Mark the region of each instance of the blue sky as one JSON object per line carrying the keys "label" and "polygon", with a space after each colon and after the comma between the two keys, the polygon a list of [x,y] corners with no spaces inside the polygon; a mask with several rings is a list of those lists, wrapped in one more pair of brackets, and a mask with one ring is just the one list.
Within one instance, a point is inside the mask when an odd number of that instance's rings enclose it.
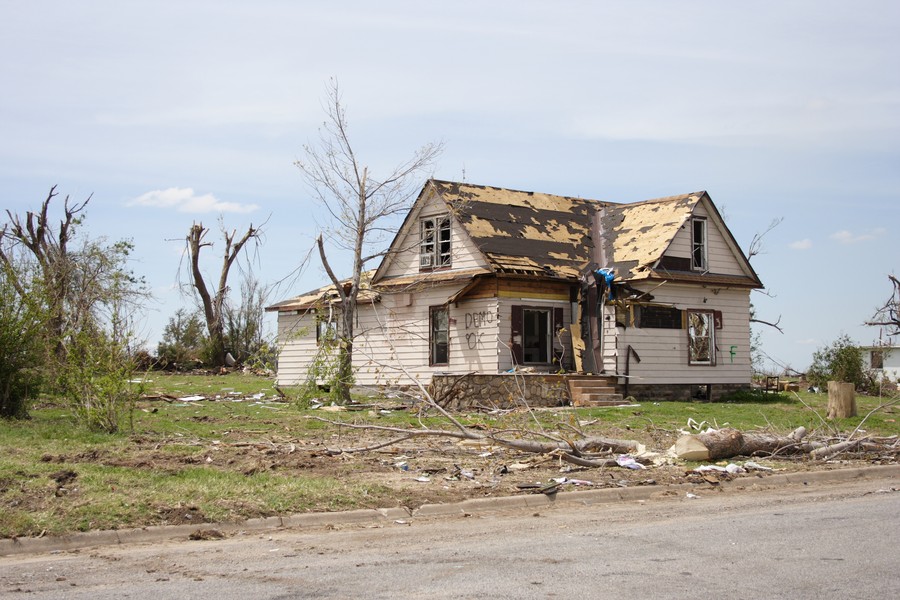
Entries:
{"label": "blue sky", "polygon": [[[780,319],[785,334],[763,329],[764,351],[776,360],[804,370],[814,350],[843,333],[869,344],[879,332],[862,324],[891,291],[886,274],[897,273],[900,185],[900,4],[891,1],[665,2],[457,2],[151,1],[0,1],[0,208],[20,213],[37,207],[52,185],[77,200],[93,194],[87,220],[90,235],[135,240],[135,270],[147,277],[155,296],[142,329],[152,347],[173,310],[190,302],[174,286],[184,238],[193,221],[242,229],[271,217],[252,272],[266,284],[288,277],[313,245],[320,213],[294,164],[323,121],[322,103],[330,76],[339,79],[357,152],[375,173],[387,171],[425,143],[442,140],[446,147],[433,171],[437,178],[623,202],[707,189],[743,248],[776,217],[784,221],[765,238],[765,252],[753,261],[771,296],[754,295],[761,318]],[[325,283],[320,266],[312,263],[290,287],[280,287],[274,301]]]}

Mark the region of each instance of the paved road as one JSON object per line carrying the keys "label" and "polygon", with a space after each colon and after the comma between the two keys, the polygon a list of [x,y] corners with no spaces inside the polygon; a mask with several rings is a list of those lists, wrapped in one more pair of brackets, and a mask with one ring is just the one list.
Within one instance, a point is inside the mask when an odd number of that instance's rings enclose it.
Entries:
{"label": "paved road", "polygon": [[220,540],[112,547],[51,555],[0,559],[0,597],[92,599],[123,598],[237,598],[270,599],[293,598],[699,598],[896,598],[900,587],[900,493],[890,490],[897,482],[885,479],[836,485],[743,492],[704,491],[694,500],[681,495],[647,502],[542,511],[537,514],[458,518],[316,532],[281,531]]}

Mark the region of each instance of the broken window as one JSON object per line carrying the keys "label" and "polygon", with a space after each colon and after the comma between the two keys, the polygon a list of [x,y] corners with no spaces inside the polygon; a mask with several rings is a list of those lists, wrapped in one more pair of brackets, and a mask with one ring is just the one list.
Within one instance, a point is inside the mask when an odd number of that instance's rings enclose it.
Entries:
{"label": "broken window", "polygon": [[883,360],[884,356],[882,350],[872,350],[870,353],[870,364],[872,369],[883,369]]}
{"label": "broken window", "polygon": [[683,329],[682,314],[682,310],[672,307],[648,305],[639,306],[639,327],[644,328],[671,329]]}
{"label": "broken window", "polygon": [[321,312],[316,312],[316,341],[317,345],[327,344],[333,342],[336,338],[336,322],[335,322],[333,313],[330,309],[326,315]]}
{"label": "broken window", "polygon": [[715,365],[715,316],[713,311],[701,311],[687,310],[689,357],[689,365]]}
{"label": "broken window", "polygon": [[431,269],[451,266],[451,228],[449,216],[424,218],[420,222],[420,269]]}
{"label": "broken window", "polygon": [[695,218],[691,220],[692,242],[692,248],[691,265],[694,270],[708,270],[707,219]]}
{"label": "broken window", "polygon": [[430,307],[430,349],[429,364],[433,366],[436,365],[447,365],[449,362],[449,315],[448,306]]}

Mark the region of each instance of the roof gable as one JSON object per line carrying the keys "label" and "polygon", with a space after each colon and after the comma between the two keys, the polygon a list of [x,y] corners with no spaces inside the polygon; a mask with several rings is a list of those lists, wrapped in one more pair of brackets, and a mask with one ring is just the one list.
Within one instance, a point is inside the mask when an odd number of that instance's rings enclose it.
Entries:
{"label": "roof gable", "polygon": [[432,181],[434,188],[447,204],[453,214],[496,273],[536,275],[563,279],[576,278],[592,256],[591,219],[598,202],[578,198],[443,181]]}
{"label": "roof gable", "polygon": [[[392,262],[405,250],[424,207],[443,206],[459,226],[466,243],[471,242],[471,252],[478,254],[477,264],[467,263],[465,269],[474,274],[489,273],[575,280],[591,264],[614,268],[622,280],[670,277],[671,273],[656,268],[681,228],[700,204],[723,237],[742,275],[729,274],[719,277],[736,285],[763,287],[758,277],[731,234],[707,193],[703,191],[625,204],[431,179],[427,181],[372,278],[373,285],[383,284]],[[717,275],[696,273],[681,273],[682,279],[704,281]],[[435,274],[418,274],[429,279]],[[601,240],[595,249],[595,240]]]}
{"label": "roof gable", "polygon": [[603,246],[606,265],[615,267],[619,276],[627,279],[642,278],[663,255],[684,223],[689,219],[704,192],[698,192],[628,204],[615,205],[601,209],[599,221],[600,235],[604,242]]}

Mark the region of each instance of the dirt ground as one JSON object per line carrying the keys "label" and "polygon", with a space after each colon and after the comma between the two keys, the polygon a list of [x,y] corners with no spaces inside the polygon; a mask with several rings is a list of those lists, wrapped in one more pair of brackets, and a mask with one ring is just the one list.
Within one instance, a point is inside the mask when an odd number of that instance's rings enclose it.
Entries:
{"label": "dirt ground", "polygon": [[[357,506],[376,508],[399,506],[414,508],[431,503],[448,503],[474,498],[618,487],[653,486],[691,482],[709,487],[736,477],[760,477],[767,473],[827,469],[885,463],[894,460],[873,456],[854,456],[852,460],[813,462],[805,459],[753,460],[774,471],[752,471],[736,475],[719,472],[696,473],[696,464],[676,464],[661,458],[643,468],[584,468],[565,463],[555,456],[529,454],[486,443],[436,438],[419,438],[386,448],[368,452],[335,454],[333,449],[372,445],[380,438],[368,430],[332,435],[328,442],[285,438],[264,442],[224,437],[216,442],[202,442],[202,451],[189,454],[173,453],[157,438],[134,438],[127,455],[100,449],[78,454],[44,455],[43,462],[66,464],[89,463],[176,473],[191,465],[203,465],[251,475],[260,472],[336,478],[372,490]],[[158,512],[159,524],[202,523],[206,518],[198,508],[187,502],[177,506],[161,508]],[[607,437],[638,440],[651,449],[664,450],[674,443],[677,434],[656,430],[637,436],[628,431],[606,432]],[[64,493],[75,473],[67,469],[51,476],[57,483],[57,494]],[[272,515],[262,509],[237,509],[243,518]],[[740,466],[746,459],[731,460]]]}

